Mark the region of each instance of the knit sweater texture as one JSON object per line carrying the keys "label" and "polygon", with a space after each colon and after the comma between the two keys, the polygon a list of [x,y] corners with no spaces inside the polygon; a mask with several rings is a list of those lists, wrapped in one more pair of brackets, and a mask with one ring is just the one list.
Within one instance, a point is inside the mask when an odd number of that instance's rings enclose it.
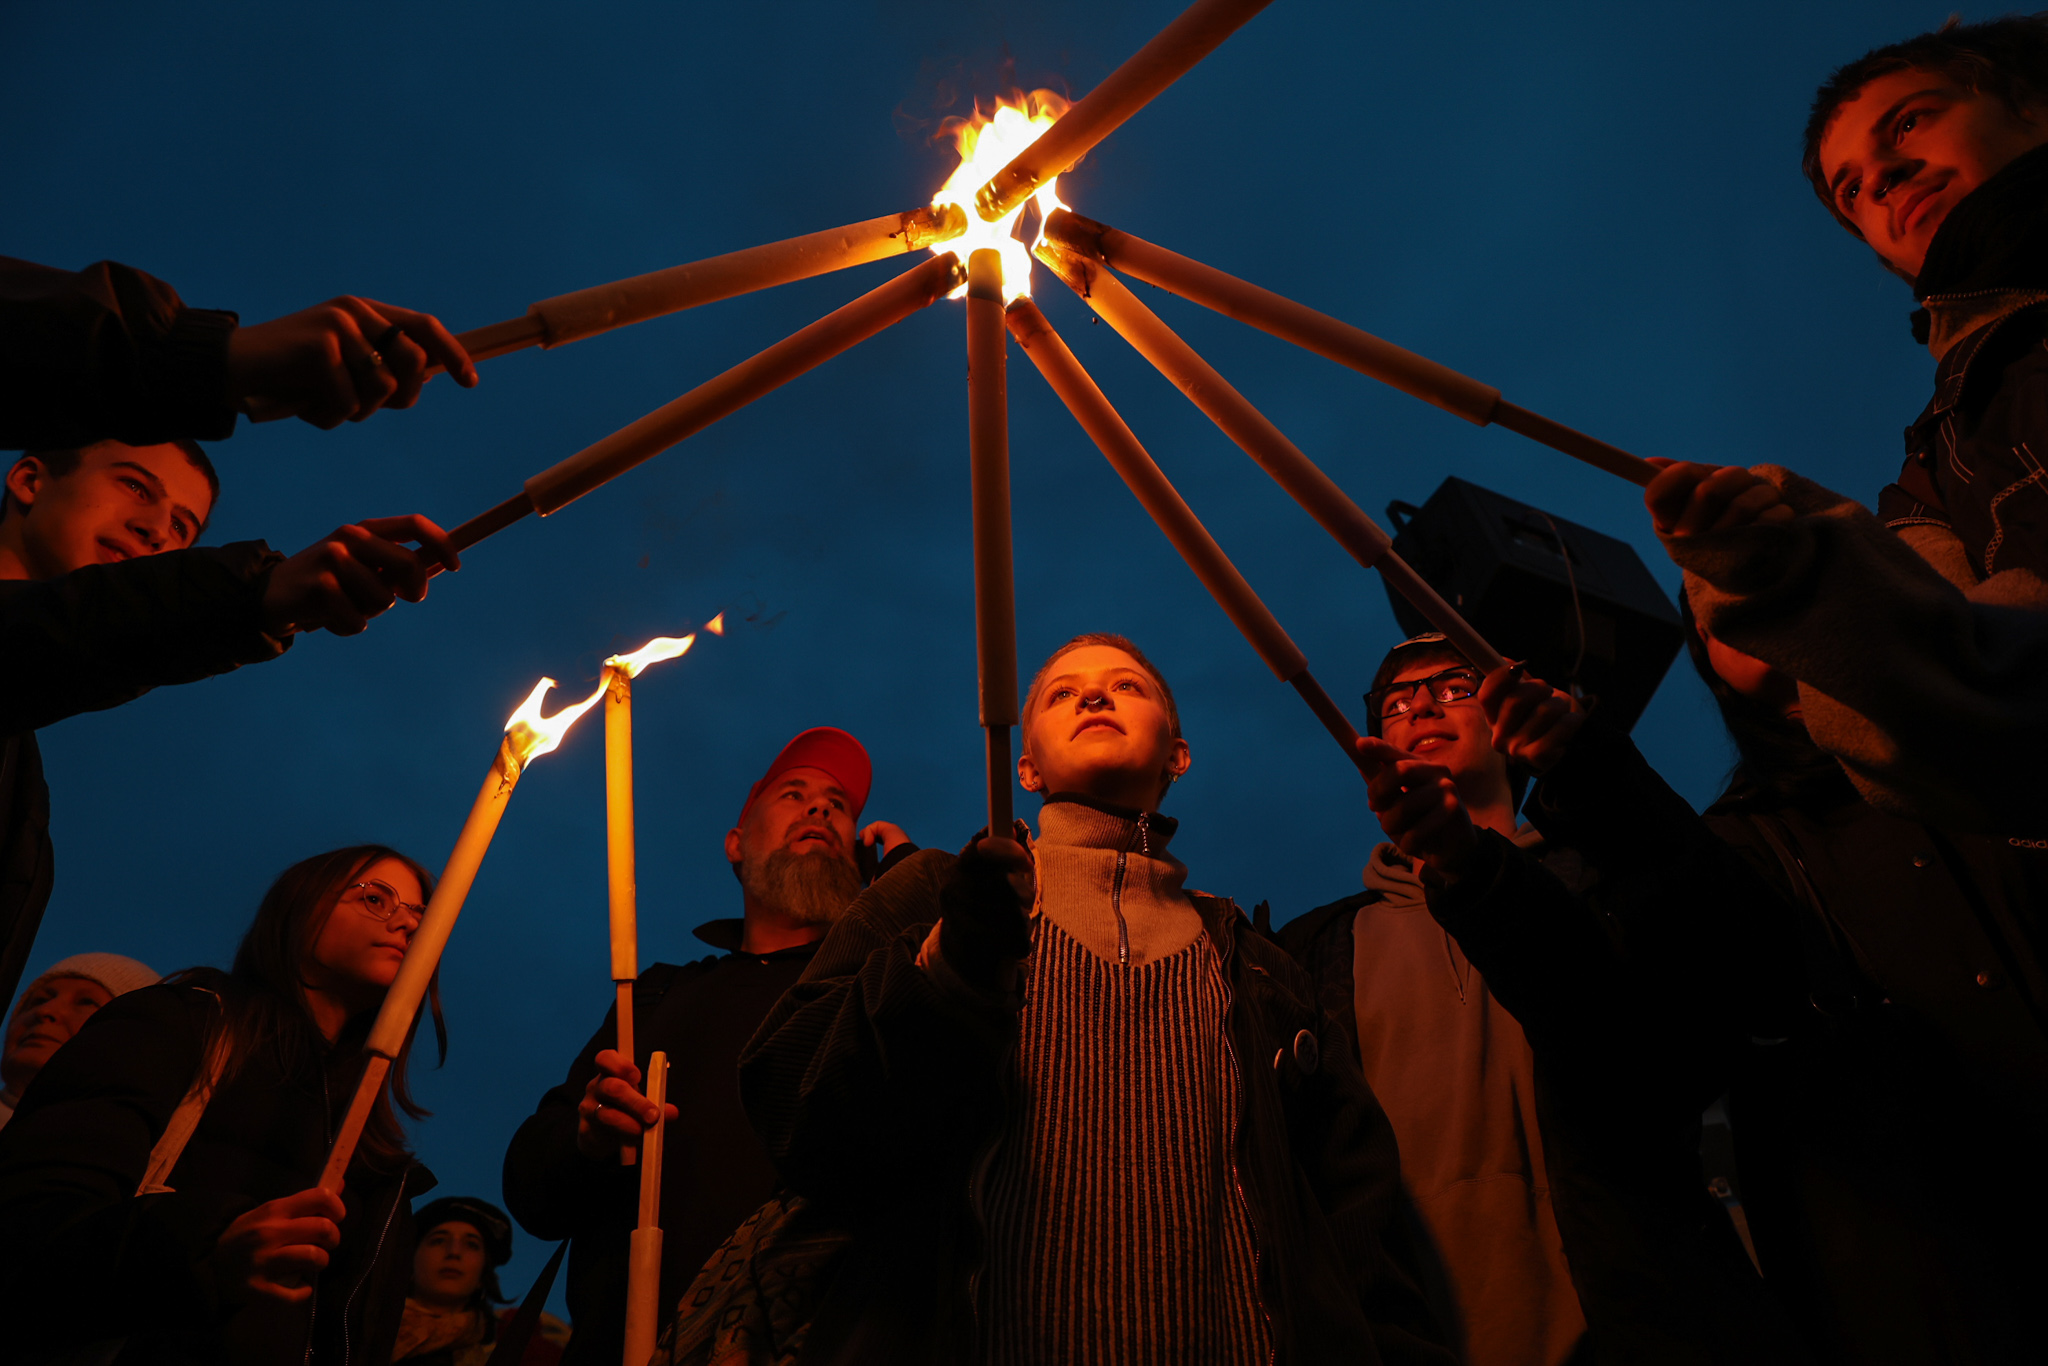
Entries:
{"label": "knit sweater texture", "polygon": [[1047,802],[1036,847],[1040,897],[1012,1076],[1014,1095],[986,1183],[987,1256],[983,1281],[984,1359],[993,1366],[1042,1362],[1248,1366],[1268,1360],[1269,1339],[1257,1288],[1255,1239],[1233,1164],[1241,1086],[1223,1023],[1230,999],[1217,952],[1181,886],[1186,870],[1165,851],[1174,823],[1151,814],[1133,818],[1070,802]]}

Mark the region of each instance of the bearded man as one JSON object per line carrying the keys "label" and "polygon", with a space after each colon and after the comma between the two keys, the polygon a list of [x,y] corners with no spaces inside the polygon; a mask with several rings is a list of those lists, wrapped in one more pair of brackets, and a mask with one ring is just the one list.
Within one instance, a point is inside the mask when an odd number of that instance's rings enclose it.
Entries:
{"label": "bearded man", "polygon": [[[685,965],[644,966],[634,987],[634,1059],[617,1054],[615,1009],[515,1136],[505,1157],[504,1196],[516,1220],[538,1239],[573,1238],[567,1295],[575,1332],[563,1366],[612,1365],[622,1354],[630,1231],[637,1223],[638,1167],[622,1167],[617,1154],[661,1117],[640,1091],[641,1068],[653,1051],[667,1052],[670,1065],[660,1223],[664,1231],[661,1304],[673,1305],[703,1262],[776,1188],[775,1171],[742,1110],[736,1071],[741,1050],[786,988],[796,983],[831,924],[863,888],[855,828],[871,786],[871,762],[860,742],[844,731],[822,727],[804,731],[786,745],[748,795],[724,848],[743,890],[742,916],[701,925],[697,937],[726,952]],[[874,845],[887,867],[914,851],[899,828],[877,821],[859,832],[858,845]]]}

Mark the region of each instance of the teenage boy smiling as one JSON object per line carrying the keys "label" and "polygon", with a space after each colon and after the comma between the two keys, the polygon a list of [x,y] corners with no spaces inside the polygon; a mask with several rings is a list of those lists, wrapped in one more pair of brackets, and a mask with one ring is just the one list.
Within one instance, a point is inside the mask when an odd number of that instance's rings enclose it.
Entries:
{"label": "teenage boy smiling", "polygon": [[401,597],[414,602],[426,596],[428,562],[453,570],[459,562],[443,531],[421,516],[382,518],[342,527],[288,560],[259,541],[198,548],[218,491],[218,478],[200,446],[183,439],[144,447],[104,441],[78,449],[24,454],[7,472],[0,504],[0,654],[9,664],[0,680],[0,995],[11,994],[34,940],[53,880],[47,793],[34,731],[77,713],[116,706],[164,684],[190,682],[278,656],[297,632],[319,629],[352,635]]}

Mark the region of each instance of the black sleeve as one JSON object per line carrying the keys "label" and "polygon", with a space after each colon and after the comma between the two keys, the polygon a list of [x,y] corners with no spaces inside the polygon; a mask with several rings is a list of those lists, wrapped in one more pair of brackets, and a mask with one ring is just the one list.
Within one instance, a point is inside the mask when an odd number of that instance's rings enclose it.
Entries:
{"label": "black sleeve", "polygon": [[[545,1093],[535,1111],[516,1131],[504,1158],[503,1188],[507,1209],[531,1235],[552,1242],[618,1223],[621,1209],[630,1228],[639,1186],[639,1169],[587,1158],[576,1147],[579,1103],[590,1080],[597,1075],[596,1054],[617,1044],[616,1005],[573,1062],[564,1082]],[[636,1044],[644,1034],[636,1017]]]}
{"label": "black sleeve", "polygon": [[1552,846],[1570,850],[1597,874],[1585,893],[1587,901],[1613,927],[1635,973],[1661,983],[1661,991],[1686,998],[1716,1030],[1740,1036],[1783,1035],[1803,1012],[1806,991],[1794,914],[1776,888],[1723,839],[1656,773],[1625,734],[1594,724],[1584,729],[1565,758],[1540,780],[1524,812]]}
{"label": "black sleeve", "polygon": [[[1393,1127],[1350,1051],[1334,1046],[1323,1050],[1319,1067],[1304,1086],[1304,1130],[1300,1140],[1304,1166],[1382,1360],[1389,1366],[1451,1366],[1456,1357],[1443,1345],[1444,1332],[1422,1290],[1422,1250],[1413,1234],[1417,1223],[1402,1182],[1398,1146]],[[1346,1036],[1326,1011],[1318,1035],[1334,1042]]]}
{"label": "black sleeve", "polygon": [[261,602],[271,568],[283,558],[259,541],[201,547],[83,568],[53,579],[0,582],[0,656],[8,665],[0,674],[0,734],[15,734],[45,726],[72,715],[122,704],[157,686],[190,682],[277,657],[289,644],[263,632]]}
{"label": "black sleeve", "polygon": [[167,1194],[135,1196],[151,1151],[196,1073],[211,997],[190,988],[158,985],[127,994],[99,1010],[45,1065],[0,1139],[0,1226],[12,1231],[0,1240],[0,1313],[14,1335],[77,1341],[88,1322],[94,1335],[116,1336],[146,1327],[210,1323],[222,1310],[210,1260],[221,1233],[254,1203],[241,1193],[183,1189]]}
{"label": "black sleeve", "polygon": [[184,438],[219,440],[232,435],[238,411],[227,398],[226,363],[228,340],[238,321],[233,313],[186,308],[170,286],[130,267],[102,261],[75,273],[0,256],[0,449],[71,449],[109,438],[137,446]]}
{"label": "black sleeve", "polygon": [[778,1002],[741,1055],[740,1084],[747,1113],[784,1181],[809,1198],[859,1202],[908,1187],[923,1187],[964,1160],[995,1120],[1000,1104],[998,1069],[1012,1016],[993,1006],[978,1012],[941,987],[917,961],[955,857],[926,849],[869,887],[834,924],[800,980]]}
{"label": "black sleeve", "polygon": [[1430,911],[1484,976],[1488,990],[1521,1025],[1538,1056],[1576,1054],[1625,1026],[1616,990],[1626,975],[1622,950],[1599,915],[1546,868],[1494,831],[1479,831],[1480,851],[1470,870],[1450,886],[1430,885],[1426,895]]}

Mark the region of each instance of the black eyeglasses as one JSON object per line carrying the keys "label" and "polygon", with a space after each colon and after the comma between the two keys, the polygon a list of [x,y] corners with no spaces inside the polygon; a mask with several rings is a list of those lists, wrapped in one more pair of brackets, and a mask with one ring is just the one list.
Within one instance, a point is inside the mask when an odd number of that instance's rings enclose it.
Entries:
{"label": "black eyeglasses", "polygon": [[355,904],[366,914],[380,921],[387,922],[396,914],[402,911],[408,913],[416,923],[423,921],[426,906],[403,901],[392,887],[378,879],[349,885],[340,898],[342,902]]}
{"label": "black eyeglasses", "polygon": [[1392,683],[1363,694],[1369,711],[1383,721],[1405,714],[1413,708],[1418,690],[1427,689],[1430,697],[1441,706],[1475,698],[1483,682],[1483,675],[1469,667],[1459,666],[1423,678]]}

